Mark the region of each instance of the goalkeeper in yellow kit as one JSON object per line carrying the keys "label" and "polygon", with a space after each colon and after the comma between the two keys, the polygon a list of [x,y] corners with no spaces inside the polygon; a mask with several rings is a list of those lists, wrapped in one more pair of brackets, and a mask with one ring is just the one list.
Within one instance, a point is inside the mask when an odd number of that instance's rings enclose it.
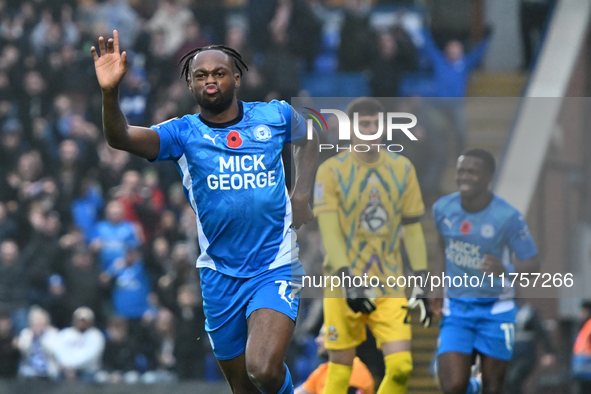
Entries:
{"label": "goalkeeper in yellow kit", "polygon": [[[403,288],[387,286],[387,277],[403,275],[403,266],[399,248],[403,232],[406,251],[415,274],[425,276],[427,267],[426,247],[419,218],[425,211],[414,167],[407,158],[387,151],[385,145],[374,146],[367,152],[345,151],[323,163],[317,172],[314,196],[314,212],[317,216],[326,254],[324,265],[325,275],[378,277],[381,283],[375,288],[346,287],[332,291],[328,286],[325,290],[324,309],[324,324],[326,328],[326,348],[329,354],[328,377],[324,394],[346,394],[357,347],[366,340],[366,324],[370,328],[385,357],[385,376],[376,394],[405,394],[408,378],[412,370],[411,343],[411,329],[407,317],[409,305]],[[379,127],[379,118],[385,111],[380,102],[371,98],[359,98],[349,104],[347,111],[353,125],[354,113],[358,113],[358,129],[362,135],[375,135]],[[430,316],[421,288],[414,288],[410,307],[421,306],[421,323],[429,326]],[[368,141],[357,138],[351,125],[352,144],[379,144],[380,140]]]}

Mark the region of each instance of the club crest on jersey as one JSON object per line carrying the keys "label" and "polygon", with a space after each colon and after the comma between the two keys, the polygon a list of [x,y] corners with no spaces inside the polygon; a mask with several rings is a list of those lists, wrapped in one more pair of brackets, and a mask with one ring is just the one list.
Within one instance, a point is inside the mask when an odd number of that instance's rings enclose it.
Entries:
{"label": "club crest on jersey", "polygon": [[227,137],[227,146],[234,149],[238,148],[242,145],[243,141],[241,137],[239,132],[235,130],[233,130],[228,133]]}
{"label": "club crest on jersey", "polygon": [[272,135],[270,128],[266,125],[260,124],[254,128],[254,134],[255,138],[259,141],[265,141],[270,139]]}
{"label": "club crest on jersey", "polygon": [[377,188],[372,188],[370,192],[369,201],[371,203],[379,203],[381,202],[379,192]]}
{"label": "club crest on jersey", "polygon": [[338,332],[335,326],[329,326],[328,333],[328,337],[329,341],[336,341],[338,338]]}
{"label": "club crest on jersey", "polygon": [[484,224],[481,228],[481,236],[484,238],[491,238],[493,237],[495,232],[494,227],[490,224]]}
{"label": "club crest on jersey", "polygon": [[466,220],[461,223],[460,230],[461,234],[466,235],[467,235],[470,233],[471,229],[471,222],[467,220]]}

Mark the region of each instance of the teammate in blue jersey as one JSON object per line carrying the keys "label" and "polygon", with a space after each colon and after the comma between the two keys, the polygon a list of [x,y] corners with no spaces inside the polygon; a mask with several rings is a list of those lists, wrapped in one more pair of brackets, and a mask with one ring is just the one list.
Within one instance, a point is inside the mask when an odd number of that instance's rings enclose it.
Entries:
{"label": "teammate in blue jersey", "polygon": [[[293,393],[291,376],[283,361],[293,331],[299,303],[298,279],[303,273],[297,254],[294,229],[314,217],[308,202],[317,159],[318,139],[315,131],[312,139],[307,139],[305,122],[285,101],[246,103],[236,100],[236,90],[241,83],[242,68],[247,69],[239,53],[225,46],[198,48],[185,55],[182,74],[201,109],[200,114],[188,115],[147,128],[129,126],[118,104],[118,86],[127,70],[126,52],[120,53],[118,34],[115,30],[112,39],[99,38],[100,57],[95,48],[91,48],[97,76],[103,95],[103,130],[109,145],[150,160],[173,160],[180,172],[187,197],[196,214],[201,253],[197,261],[201,279],[207,330],[216,357],[234,393]],[[296,180],[290,197],[287,193],[281,151],[287,143],[295,144],[293,156],[296,168]]]}
{"label": "teammate in blue jersey", "polygon": [[[514,293],[507,278],[511,272],[534,272],[537,268],[534,258],[537,254],[537,249],[522,215],[504,200],[488,190],[495,170],[495,160],[489,152],[479,149],[472,149],[465,152],[457,159],[456,178],[459,192],[440,198],[433,206],[434,221],[439,234],[440,260],[446,275],[452,278],[476,277],[481,281],[484,273],[485,279],[481,286],[476,281],[451,284],[445,281],[444,298],[433,299],[432,308],[433,314],[442,314],[438,360],[439,368],[438,374],[442,390],[446,394],[457,394],[472,393],[468,386],[472,361],[476,354],[480,354],[482,375],[483,393],[493,394],[502,393],[507,365],[512,353],[516,307],[513,299]],[[512,263],[513,254],[519,260],[515,268]],[[505,272],[504,287],[499,276]],[[496,277],[491,284],[490,273]]]}

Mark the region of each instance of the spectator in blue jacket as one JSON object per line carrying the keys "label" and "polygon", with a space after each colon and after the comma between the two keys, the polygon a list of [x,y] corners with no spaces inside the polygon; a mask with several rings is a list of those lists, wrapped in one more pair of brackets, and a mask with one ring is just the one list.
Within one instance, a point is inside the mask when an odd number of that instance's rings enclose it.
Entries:
{"label": "spectator in blue jacket", "polygon": [[72,201],[71,210],[73,221],[83,233],[86,242],[90,242],[97,222],[99,217],[99,211],[103,208],[104,202],[99,188],[96,183],[96,180],[89,176],[82,179],[78,188],[76,198]]}
{"label": "spectator in blue jacket", "polygon": [[479,64],[483,57],[490,41],[488,36],[484,39],[473,49],[466,54],[463,44],[458,40],[451,40],[447,42],[443,51],[438,48],[428,30],[423,30],[422,36],[423,40],[422,49],[432,63],[436,88],[435,89],[437,97],[465,97],[467,88],[468,80],[471,71]]}
{"label": "spectator in blue jacket", "polygon": [[96,225],[93,239],[90,245],[93,251],[98,252],[100,265],[102,271],[108,271],[112,266],[114,261],[125,256],[126,246],[139,246],[140,242],[136,229],[132,223],[124,220],[124,213],[122,204],[117,200],[112,200],[107,205],[105,211],[106,220],[100,222]]}
{"label": "spectator in blue jacket", "polygon": [[125,257],[116,260],[110,269],[101,274],[101,281],[113,287],[111,293],[113,310],[116,315],[127,319],[139,321],[151,308],[148,298],[151,291],[150,279],[141,256],[140,250],[132,244],[128,246]]}
{"label": "spectator in blue jacket", "polygon": [[466,130],[464,110],[464,103],[461,98],[466,96],[468,82],[471,71],[481,62],[490,41],[489,34],[473,49],[469,52],[465,53],[464,45],[458,40],[451,40],[446,43],[443,50],[439,49],[435,43],[428,29],[423,29],[420,33],[416,31],[410,31],[416,44],[420,46],[423,53],[431,62],[434,75],[434,96],[441,98],[437,103],[440,108],[449,120],[455,131],[457,139],[457,151],[461,152],[465,149]]}

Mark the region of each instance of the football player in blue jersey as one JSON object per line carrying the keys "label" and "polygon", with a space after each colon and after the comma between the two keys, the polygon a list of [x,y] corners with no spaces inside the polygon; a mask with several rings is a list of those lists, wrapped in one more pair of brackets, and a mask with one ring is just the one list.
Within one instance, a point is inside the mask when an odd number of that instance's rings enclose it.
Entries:
{"label": "football player in blue jersey", "polygon": [[[240,85],[243,69],[247,69],[239,53],[225,46],[210,46],[193,50],[183,57],[183,75],[202,112],[173,119],[148,128],[129,126],[118,102],[118,86],[127,71],[127,57],[125,52],[120,53],[118,34],[115,30],[111,39],[99,38],[100,57],[95,47],[91,49],[97,76],[103,95],[103,130],[109,145],[149,160],[173,160],[181,174],[186,195],[196,214],[201,253],[197,261],[202,285],[206,326],[214,353],[234,393],[293,393],[291,376],[284,362],[287,347],[292,335],[298,307],[303,270],[297,256],[297,248],[294,229],[313,218],[309,200],[318,152],[318,139],[315,131],[308,140],[304,120],[284,101],[248,103],[236,100],[236,90]],[[296,180],[290,197],[287,191],[281,154],[284,144],[295,144],[293,156],[296,168]]]}
{"label": "football player in blue jersey", "polygon": [[[442,297],[432,301],[433,314],[443,315],[440,327],[438,359],[440,384],[444,394],[455,394],[474,393],[468,386],[472,361],[476,354],[481,356],[482,392],[490,394],[502,393],[505,375],[513,346],[516,309],[514,299],[514,290],[507,278],[517,268],[519,272],[535,272],[537,266],[534,259],[537,254],[536,246],[522,215],[512,206],[488,189],[495,170],[495,161],[490,153],[481,149],[472,149],[464,152],[457,160],[456,179],[459,192],[440,198],[433,206],[434,219],[439,235],[440,262],[445,275],[457,281],[451,283],[446,279]],[[512,263],[513,254],[518,259],[515,268]],[[479,279],[465,281],[465,277]],[[504,273],[504,283],[499,276]],[[464,281],[459,285],[458,277]]]}

